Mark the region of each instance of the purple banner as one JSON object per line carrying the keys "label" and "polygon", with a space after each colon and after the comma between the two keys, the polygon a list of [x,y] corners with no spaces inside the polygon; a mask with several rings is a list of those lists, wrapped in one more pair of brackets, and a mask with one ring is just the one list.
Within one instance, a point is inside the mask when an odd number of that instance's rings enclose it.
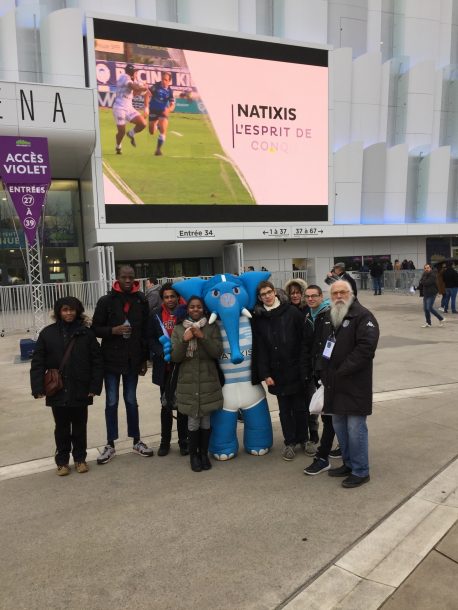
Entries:
{"label": "purple banner", "polygon": [[28,242],[32,245],[36,240],[36,232],[51,181],[51,175],[49,163],[48,143],[46,138],[36,137],[28,138],[9,136],[0,136],[0,176],[10,196],[25,232]]}

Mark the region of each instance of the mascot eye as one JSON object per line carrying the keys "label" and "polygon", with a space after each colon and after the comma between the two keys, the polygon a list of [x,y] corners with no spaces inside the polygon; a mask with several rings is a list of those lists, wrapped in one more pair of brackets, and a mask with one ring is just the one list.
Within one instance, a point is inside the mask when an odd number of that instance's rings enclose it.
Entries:
{"label": "mascot eye", "polygon": [[215,290],[212,291],[212,295],[213,297],[217,297],[221,294],[220,293],[219,291],[215,289]]}
{"label": "mascot eye", "polygon": [[236,295],[240,294],[240,288],[238,287],[234,287],[233,289],[233,293]]}

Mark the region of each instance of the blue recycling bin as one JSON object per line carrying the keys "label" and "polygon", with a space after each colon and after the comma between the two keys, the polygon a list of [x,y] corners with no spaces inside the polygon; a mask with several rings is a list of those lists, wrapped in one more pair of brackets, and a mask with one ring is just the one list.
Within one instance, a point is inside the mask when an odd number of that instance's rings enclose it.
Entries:
{"label": "blue recycling bin", "polygon": [[20,339],[20,357],[21,361],[23,361],[31,359],[33,355],[36,344],[36,341],[31,339]]}

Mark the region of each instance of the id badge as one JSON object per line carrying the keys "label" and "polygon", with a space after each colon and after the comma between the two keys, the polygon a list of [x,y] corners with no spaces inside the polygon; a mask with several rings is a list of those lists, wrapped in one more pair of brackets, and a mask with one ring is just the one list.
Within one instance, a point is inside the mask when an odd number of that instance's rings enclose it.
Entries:
{"label": "id badge", "polygon": [[322,354],[323,358],[328,359],[330,359],[335,345],[335,339],[331,338],[326,341],[325,347]]}

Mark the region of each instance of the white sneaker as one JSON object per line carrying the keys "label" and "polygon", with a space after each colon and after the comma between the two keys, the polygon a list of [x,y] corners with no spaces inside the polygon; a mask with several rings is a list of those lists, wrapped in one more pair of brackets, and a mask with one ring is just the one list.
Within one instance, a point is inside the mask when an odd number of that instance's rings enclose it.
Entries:
{"label": "white sneaker", "polygon": [[442,312],[444,312],[445,311],[443,307],[439,307],[438,310]]}
{"label": "white sneaker", "polygon": [[423,328],[430,328],[431,326],[431,324],[426,323],[420,326]]}
{"label": "white sneaker", "polygon": [[439,327],[444,327],[445,325],[446,320],[444,317],[439,323]]}
{"label": "white sneaker", "polygon": [[139,441],[134,445],[133,446],[133,451],[144,457],[150,457],[154,455],[154,453],[153,449],[148,447],[144,442],[140,441]]}
{"label": "white sneaker", "polygon": [[110,461],[115,457],[116,453],[116,452],[115,448],[110,445],[106,445],[103,450],[101,454],[97,459],[97,464],[101,465],[106,463]]}

